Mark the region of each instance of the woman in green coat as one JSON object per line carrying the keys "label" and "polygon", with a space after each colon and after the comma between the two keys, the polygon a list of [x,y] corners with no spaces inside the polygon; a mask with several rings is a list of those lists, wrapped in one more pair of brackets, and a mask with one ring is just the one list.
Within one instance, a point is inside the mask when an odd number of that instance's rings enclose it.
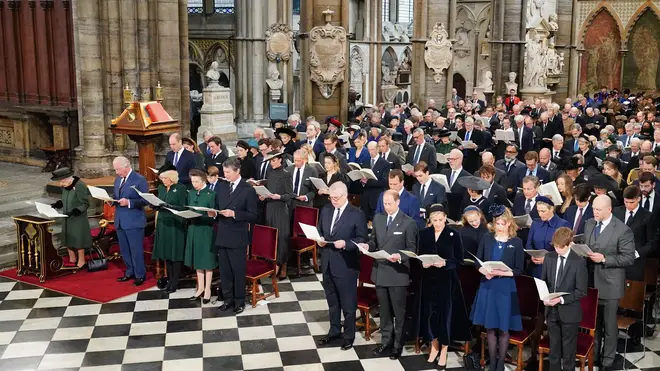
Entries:
{"label": "woman in green coat", "polygon": [[[203,293],[203,304],[210,302],[211,292],[211,284],[213,271],[217,266],[217,261],[216,256],[212,251],[214,240],[214,218],[209,217],[206,212],[199,212],[202,216],[189,219],[190,223],[187,232],[185,260],[186,266],[196,269],[198,285],[195,295],[189,300],[198,300]],[[193,189],[189,191],[188,198],[188,206],[198,206],[210,208],[215,207],[215,192],[209,190],[206,184],[207,178],[205,173],[200,170],[194,169],[189,172]]]}
{"label": "woman in green coat", "polygon": [[87,187],[81,179],[73,175],[73,171],[68,168],[61,168],[53,171],[51,180],[58,181],[62,189],[62,199],[51,205],[54,208],[62,209],[62,213],[67,215],[67,218],[62,218],[62,245],[66,247],[70,261],[64,266],[82,268],[86,265],[85,258],[85,249],[92,248],[92,238],[87,214],[87,210],[89,206],[89,192]]}
{"label": "woman in green coat", "polygon": [[[167,273],[168,282],[166,286],[161,289],[168,293],[172,293],[176,291],[178,287],[178,282],[184,260],[185,240],[185,234],[184,219],[175,215],[164,207],[157,207],[158,212],[156,220],[154,248],[152,258],[165,260]],[[186,202],[188,192],[186,186],[182,184],[178,184],[178,174],[176,170],[167,170],[160,173],[159,177],[162,183],[158,188],[158,197],[166,203],[166,207],[174,209],[182,209]]]}

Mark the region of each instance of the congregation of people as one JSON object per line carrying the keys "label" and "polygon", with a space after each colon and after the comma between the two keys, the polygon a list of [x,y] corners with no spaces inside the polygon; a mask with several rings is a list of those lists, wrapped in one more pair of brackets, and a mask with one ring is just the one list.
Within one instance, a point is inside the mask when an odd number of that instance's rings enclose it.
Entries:
{"label": "congregation of people", "polygon": [[[219,270],[222,303],[217,310],[243,313],[246,302],[246,258],[255,224],[277,228],[277,271],[272,280],[287,280],[295,247],[291,242],[296,207],[318,208],[318,254],[329,315],[330,331],[317,342],[322,345],[336,342],[347,351],[355,342],[359,284],[364,259],[374,259],[368,266],[379,306],[381,341],[373,355],[399,359],[405,343],[418,340],[428,345],[429,361],[444,370],[450,345],[478,339],[483,330],[489,371],[503,371],[512,334],[524,330],[517,281],[522,275],[544,280],[550,293],[565,293],[539,302],[528,364],[535,364],[540,337],[548,338],[550,370],[574,370],[580,320],[584,315],[580,302],[592,287],[598,290],[595,360],[602,370],[612,369],[617,349],[619,303],[625,292],[627,280],[644,281],[645,266],[659,257],[658,243],[660,131],[659,102],[651,97],[603,88],[592,97],[586,93],[562,105],[542,99],[522,100],[512,93],[488,103],[476,94],[465,100],[455,94],[441,106],[430,100],[423,106],[402,104],[359,107],[346,122],[331,116],[321,125],[314,116],[303,119],[297,114],[272,124],[272,129],[257,128],[250,140],[239,140],[232,151],[213,133],[203,133],[203,144],[174,133],[169,138],[170,150],[158,172],[159,184],[155,195],[165,203],[152,207],[138,192],[149,192],[147,181],[124,156],[114,159],[115,227],[127,272],[118,279],[140,285],[147,279],[142,247],[146,224],[145,207],[156,209],[154,257],[165,262],[168,280],[162,291],[176,292],[184,266],[196,271],[197,289],[191,300],[211,301],[213,272]],[[64,188],[63,201],[53,205],[71,216],[64,241],[71,264],[84,265],[83,250],[91,244],[86,218],[75,220],[89,207],[84,183],[68,170],[54,175]],[[198,207],[199,217],[186,219],[172,213]],[[651,334],[645,326],[630,333],[632,343]],[[433,264],[423,263],[414,254],[440,256]],[[572,246],[586,244],[591,252],[581,255]],[[384,250],[388,258],[368,258],[368,254]],[[310,268],[310,252],[302,254],[304,268]],[[543,186],[554,183],[559,194],[550,194]],[[265,186],[270,193],[258,195],[255,186]],[[467,277],[475,277],[473,293],[468,287]],[[494,267],[488,262],[501,262],[507,267]],[[652,311],[641,314],[651,320]]]}

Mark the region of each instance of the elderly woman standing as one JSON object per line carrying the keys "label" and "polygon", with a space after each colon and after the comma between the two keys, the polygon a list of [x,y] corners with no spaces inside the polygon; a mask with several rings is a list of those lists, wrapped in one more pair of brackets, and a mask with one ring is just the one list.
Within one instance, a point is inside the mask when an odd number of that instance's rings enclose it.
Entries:
{"label": "elderly woman standing", "polygon": [[[184,258],[185,244],[185,233],[184,220],[180,217],[175,215],[170,211],[163,207],[157,207],[158,212],[156,218],[154,247],[152,256],[156,259],[161,259],[165,261],[166,265],[168,282],[166,286],[162,288],[166,293],[172,293],[176,291],[178,287],[178,282]],[[187,197],[187,189],[185,185],[178,183],[178,173],[174,166],[162,167],[159,177],[162,183],[158,188],[158,197],[165,203],[168,208],[178,209],[184,207]]]}
{"label": "elderly woman standing", "polygon": [[52,174],[51,181],[58,181],[62,189],[62,200],[58,201],[51,205],[54,208],[62,209],[62,213],[67,215],[67,218],[62,218],[62,245],[66,246],[69,260],[64,266],[82,268],[86,265],[85,260],[85,249],[92,247],[92,240],[89,223],[87,215],[87,210],[89,206],[89,192],[85,183],[68,168],[61,168],[56,170]]}

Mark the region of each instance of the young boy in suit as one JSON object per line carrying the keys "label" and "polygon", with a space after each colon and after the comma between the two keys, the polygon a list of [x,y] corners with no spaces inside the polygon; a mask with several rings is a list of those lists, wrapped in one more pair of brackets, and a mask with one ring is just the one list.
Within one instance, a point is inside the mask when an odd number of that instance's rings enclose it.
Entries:
{"label": "young boy in suit", "polygon": [[545,256],[542,268],[542,280],[546,282],[550,293],[563,292],[568,293],[553,299],[544,301],[545,308],[545,315],[548,329],[550,350],[549,357],[550,371],[565,371],[574,370],[579,324],[582,318],[582,310],[579,300],[587,294],[588,277],[586,260],[571,250],[573,235],[572,229],[565,227],[556,229],[551,242],[556,252],[550,252]]}

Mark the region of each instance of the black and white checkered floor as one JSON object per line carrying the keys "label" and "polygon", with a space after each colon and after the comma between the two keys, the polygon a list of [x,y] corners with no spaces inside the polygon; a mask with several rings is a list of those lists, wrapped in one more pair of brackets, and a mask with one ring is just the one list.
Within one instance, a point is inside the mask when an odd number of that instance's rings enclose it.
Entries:
{"label": "black and white checkered floor", "polygon": [[[358,370],[426,370],[435,368],[426,362],[426,354],[416,355],[411,347],[407,347],[402,358],[396,361],[372,357],[371,353],[381,337],[377,331],[368,342],[359,332],[354,348],[343,352],[338,346],[320,347],[315,342],[328,331],[327,306],[318,274],[280,282],[280,298],[273,297],[255,308],[247,307],[244,313],[234,317],[232,312],[218,312],[214,305],[188,301],[193,289],[182,289],[168,297],[155,288],[105,304],[98,304],[20,283],[0,278],[0,371],[25,370],[177,370],[288,370],[292,371],[335,370],[347,371]],[[660,367],[660,337],[648,338],[646,357],[635,366],[627,362],[629,369]],[[448,369],[462,369],[462,360],[459,354],[449,353]],[[639,358],[642,349],[639,345],[626,359],[633,360]],[[618,356],[617,368],[622,369],[622,357]]]}

